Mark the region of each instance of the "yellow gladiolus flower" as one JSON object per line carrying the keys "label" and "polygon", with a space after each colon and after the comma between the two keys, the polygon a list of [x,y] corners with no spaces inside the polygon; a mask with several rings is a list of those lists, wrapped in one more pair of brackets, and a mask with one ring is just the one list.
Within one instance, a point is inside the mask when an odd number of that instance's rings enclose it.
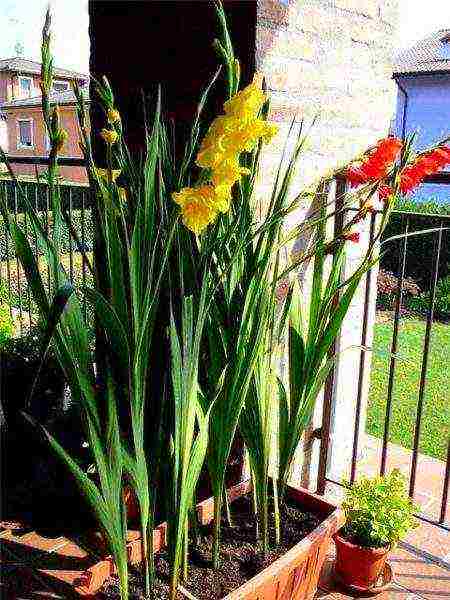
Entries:
{"label": "yellow gladiolus flower", "polygon": [[121,117],[119,111],[116,109],[112,108],[107,111],[107,119],[110,124],[118,123],[121,121]]}
{"label": "yellow gladiolus flower", "polygon": [[266,98],[262,88],[263,75],[258,73],[254,75],[253,82],[242,90],[240,91],[224,104],[224,110],[227,115],[231,115],[238,116],[242,118],[251,118],[256,116],[264,103]]}
{"label": "yellow gladiolus flower", "polygon": [[173,193],[173,199],[181,208],[183,222],[186,227],[198,235],[215,219],[217,215],[215,191],[213,187],[209,185],[204,185],[194,188],[184,188],[179,192]]}
{"label": "yellow gladiolus flower", "polygon": [[[96,168],[96,172],[98,176],[107,182],[109,177],[109,173],[108,169]],[[120,175],[121,174],[121,170],[111,170],[111,178],[112,182],[115,182]]]}
{"label": "yellow gladiolus flower", "polygon": [[109,129],[105,128],[101,130],[100,135],[105,142],[109,145],[112,145],[116,143],[119,137],[118,133],[116,131]]}
{"label": "yellow gladiolus flower", "polygon": [[249,170],[240,166],[236,155],[232,158],[226,158],[222,161],[214,168],[212,170],[211,181],[216,186],[225,185],[232,186],[237,181],[238,181],[243,174],[249,174]]}
{"label": "yellow gladiolus flower", "polygon": [[229,140],[232,133],[239,125],[239,121],[234,118],[221,115],[214,120],[202,142],[197,157],[197,164],[202,167],[207,168],[213,168],[224,159],[224,155],[231,155],[234,151],[230,146]]}
{"label": "yellow gladiolus flower", "polygon": [[224,213],[228,212],[230,207],[230,203],[232,196],[232,185],[222,184],[215,187],[215,206],[218,212]]}
{"label": "yellow gladiolus flower", "polygon": [[265,143],[269,143],[272,139],[278,132],[279,128],[278,126],[272,123],[269,123],[265,122],[265,132],[262,137],[262,141]]}

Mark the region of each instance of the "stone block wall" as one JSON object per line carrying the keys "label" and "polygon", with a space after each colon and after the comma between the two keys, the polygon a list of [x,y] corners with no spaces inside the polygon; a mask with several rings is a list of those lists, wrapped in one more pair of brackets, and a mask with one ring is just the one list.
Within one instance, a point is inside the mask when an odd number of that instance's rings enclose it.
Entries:
{"label": "stone block wall", "polygon": [[286,136],[290,122],[294,119],[299,123],[303,118],[308,125],[317,116],[317,122],[311,132],[309,149],[305,156],[305,179],[309,181],[326,170],[345,162],[387,133],[394,112],[395,86],[391,78],[393,48],[398,0],[257,0],[256,68],[264,73],[272,100],[272,119],[280,123],[280,132],[265,160],[265,177],[273,175],[275,161]]}

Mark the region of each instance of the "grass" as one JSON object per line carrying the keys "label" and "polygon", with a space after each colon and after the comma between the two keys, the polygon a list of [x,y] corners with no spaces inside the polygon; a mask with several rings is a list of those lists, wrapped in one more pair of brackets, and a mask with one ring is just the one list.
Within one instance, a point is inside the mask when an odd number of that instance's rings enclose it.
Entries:
{"label": "grass", "polygon": [[[450,324],[434,323],[432,328],[426,385],[425,389],[419,449],[424,454],[445,460],[450,429]],[[416,318],[406,318],[401,321],[399,334],[396,369],[392,400],[392,412],[390,430],[390,441],[412,449],[417,408],[422,357],[426,323]],[[366,428],[367,433],[379,438],[383,436],[386,406],[390,356],[389,354],[394,322],[376,323],[373,348],[371,380]]]}

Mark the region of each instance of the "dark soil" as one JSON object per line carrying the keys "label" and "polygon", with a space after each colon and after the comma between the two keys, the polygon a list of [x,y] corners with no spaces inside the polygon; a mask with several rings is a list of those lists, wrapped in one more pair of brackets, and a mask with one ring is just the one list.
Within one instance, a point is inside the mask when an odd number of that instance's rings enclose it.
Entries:
{"label": "dark soil", "polygon": [[[247,496],[238,499],[232,503],[232,512],[233,526],[222,525],[221,566],[218,570],[214,570],[211,563],[212,533],[211,526],[203,527],[200,532],[199,540],[196,544],[191,540],[189,555],[189,574],[188,581],[183,583],[183,587],[199,600],[219,600],[246,582],[284,554],[319,525],[320,519],[313,514],[304,512],[296,506],[288,504],[282,509],[282,543],[277,547],[271,546],[269,553],[264,557],[255,544],[256,531],[251,499]],[[152,600],[167,600],[169,596],[169,569],[166,553],[162,551],[156,555],[157,580],[154,587]],[[134,570],[130,575],[130,600],[146,600],[144,590],[142,574]],[[100,597],[110,600],[120,600],[117,578],[112,577],[104,585]],[[275,532],[271,529],[271,541],[273,542]],[[185,596],[179,594],[179,600],[186,600]]]}

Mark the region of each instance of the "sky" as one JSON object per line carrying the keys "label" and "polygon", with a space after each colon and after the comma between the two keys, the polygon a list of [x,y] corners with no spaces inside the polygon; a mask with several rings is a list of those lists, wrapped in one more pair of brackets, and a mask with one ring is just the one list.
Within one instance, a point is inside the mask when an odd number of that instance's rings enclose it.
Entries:
{"label": "sky", "polygon": [[400,16],[398,26],[396,45],[398,49],[404,49],[409,47],[422,38],[440,29],[450,28],[450,0],[400,0]]}
{"label": "sky", "polygon": [[52,11],[53,50],[56,67],[72,69],[84,73],[88,73],[89,57],[88,14],[87,10],[88,0],[34,0],[0,0],[0,58],[16,56],[16,44],[23,44],[23,50],[22,57],[38,61],[40,57],[40,34],[47,5],[50,4]]}
{"label": "sky", "polygon": [[[89,61],[89,49],[87,0],[50,0],[53,14],[54,50],[56,66],[87,72]],[[22,56],[39,61],[40,51],[40,30],[48,0],[0,0],[0,59],[17,55],[16,48],[18,44],[23,46]],[[450,0],[400,0],[400,16],[395,45],[398,51],[411,46],[418,40],[439,29],[450,28]]]}

